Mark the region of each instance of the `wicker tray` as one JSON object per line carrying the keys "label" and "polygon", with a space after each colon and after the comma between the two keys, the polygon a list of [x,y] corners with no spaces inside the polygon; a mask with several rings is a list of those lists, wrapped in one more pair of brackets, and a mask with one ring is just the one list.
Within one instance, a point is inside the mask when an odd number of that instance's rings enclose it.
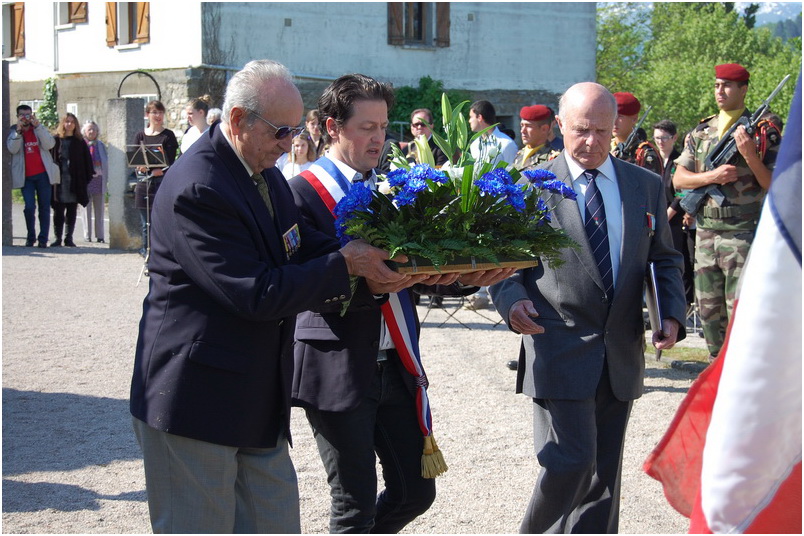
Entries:
{"label": "wicker tray", "polygon": [[518,269],[538,266],[538,260],[536,259],[509,261],[502,261],[498,264],[490,262],[483,262],[475,261],[474,257],[467,259],[457,259],[448,264],[442,265],[437,269],[431,264],[429,260],[415,257],[409,257],[408,263],[393,263],[395,268],[399,273],[424,274],[464,273],[502,268],[516,268]]}

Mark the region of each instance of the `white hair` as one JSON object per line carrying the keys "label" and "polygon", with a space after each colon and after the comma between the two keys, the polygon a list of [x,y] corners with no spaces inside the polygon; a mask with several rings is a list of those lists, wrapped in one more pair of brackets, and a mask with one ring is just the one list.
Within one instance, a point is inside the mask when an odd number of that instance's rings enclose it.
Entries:
{"label": "white hair", "polygon": [[[287,82],[293,84],[291,72],[283,65],[273,60],[255,60],[246,64],[243,69],[233,76],[227,86],[224,99],[222,121],[227,123],[232,109],[236,107],[251,111],[259,114],[262,110],[262,105],[265,99],[261,92],[266,82],[275,80]],[[253,124],[254,118],[248,118],[248,122]]]}
{"label": "white hair", "polygon": [[87,120],[82,127],[81,130],[82,135],[86,136],[86,131],[90,126],[94,126],[96,129],[98,133],[99,136],[100,134],[100,128],[96,122],[92,120]]}

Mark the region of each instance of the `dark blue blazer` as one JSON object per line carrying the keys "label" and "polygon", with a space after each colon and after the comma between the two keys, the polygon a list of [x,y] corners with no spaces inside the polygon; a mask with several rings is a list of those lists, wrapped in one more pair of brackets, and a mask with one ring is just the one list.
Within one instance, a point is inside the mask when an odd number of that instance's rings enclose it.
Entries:
{"label": "dark blue blazer", "polygon": [[[158,430],[194,439],[237,447],[274,447],[280,432],[289,434],[290,392],[293,365],[291,351],[296,313],[347,298],[350,294],[346,263],[334,239],[310,228],[301,221],[288,186],[278,169],[272,168],[261,173],[269,185],[278,221],[274,223],[254,184],[217,125],[212,127],[168,171],[154,202],[151,229],[150,288],[144,302],[131,389],[131,414]],[[301,249],[288,259],[281,235],[297,223],[301,231]]]}

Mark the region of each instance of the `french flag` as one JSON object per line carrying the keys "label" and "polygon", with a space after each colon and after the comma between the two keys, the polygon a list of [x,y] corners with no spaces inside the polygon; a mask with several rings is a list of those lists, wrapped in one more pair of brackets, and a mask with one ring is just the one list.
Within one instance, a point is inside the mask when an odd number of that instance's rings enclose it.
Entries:
{"label": "french flag", "polygon": [[719,358],[703,372],[690,389],[664,437],[645,462],[644,471],[661,482],[670,505],[691,520],[689,533],[802,533],[802,266],[801,262],[802,202],[801,78],[799,77],[768,197],[764,206],[755,239],[741,279],[741,286],[728,331],[726,344]]}

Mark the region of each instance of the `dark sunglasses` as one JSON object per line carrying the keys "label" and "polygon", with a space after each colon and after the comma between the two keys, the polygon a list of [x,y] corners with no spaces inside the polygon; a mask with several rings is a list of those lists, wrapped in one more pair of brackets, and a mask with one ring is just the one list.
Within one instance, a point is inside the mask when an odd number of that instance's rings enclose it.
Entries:
{"label": "dark sunglasses", "polygon": [[295,137],[303,131],[304,127],[277,126],[273,124],[269,121],[253,111],[248,112],[261,120],[270,126],[275,130],[274,137],[279,140],[287,138],[288,136]]}

